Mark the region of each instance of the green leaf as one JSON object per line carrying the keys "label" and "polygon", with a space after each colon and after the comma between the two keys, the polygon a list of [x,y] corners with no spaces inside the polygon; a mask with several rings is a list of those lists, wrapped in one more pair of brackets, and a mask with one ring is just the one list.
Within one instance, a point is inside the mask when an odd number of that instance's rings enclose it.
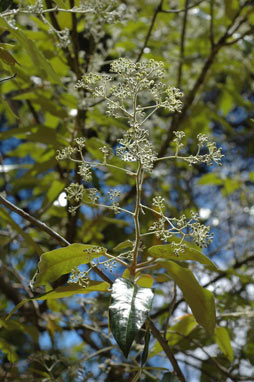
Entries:
{"label": "green leaf", "polygon": [[239,7],[239,1],[237,0],[224,0],[225,13],[227,17],[231,20],[232,20]]}
{"label": "green leaf", "polygon": [[180,382],[180,379],[176,376],[171,373],[167,372],[169,373],[166,373],[164,374],[162,379],[161,382]]}
{"label": "green leaf", "polygon": [[8,360],[12,363],[16,362],[18,359],[18,357],[14,349],[14,346],[13,346],[6,341],[2,338],[0,338],[0,350],[7,355]]}
{"label": "green leaf", "polygon": [[61,80],[50,64],[37,47],[33,40],[27,37],[23,31],[19,29],[13,28],[0,16],[0,26],[11,33],[14,38],[18,40],[21,46],[26,50],[34,64],[35,72],[38,72],[42,78],[46,78],[50,79],[54,83],[61,84]]}
{"label": "green leaf", "polygon": [[233,349],[232,348],[230,338],[227,329],[223,327],[216,327],[215,330],[215,339],[219,347],[223,354],[227,357],[230,362],[232,362],[234,357]]}
{"label": "green leaf", "polygon": [[38,272],[35,277],[35,281],[34,286],[45,285],[54,281],[61,276],[70,272],[73,268],[78,266],[82,264],[86,264],[93,260],[94,258],[102,256],[106,252],[105,248],[92,245],[79,244],[75,243],[63,248],[61,248],[47,252],[41,255],[40,261],[38,265]]}
{"label": "green leaf", "polygon": [[239,190],[242,186],[242,182],[240,180],[227,178],[224,182],[224,186],[222,190],[222,195],[226,197],[227,196],[231,195],[233,193],[237,190]]}
{"label": "green leaf", "polygon": [[133,246],[133,242],[130,240],[126,240],[120,243],[112,249],[115,251],[121,251],[125,249],[130,248]]}
{"label": "green leaf", "polygon": [[[197,322],[194,317],[193,315],[189,314],[182,316],[178,322],[174,325],[168,328],[166,337],[168,345],[171,347],[173,347],[185,337],[189,335],[197,326]],[[156,341],[149,355],[149,359],[150,358],[158,354],[163,350],[161,346],[158,341]]]}
{"label": "green leaf", "polygon": [[48,292],[41,296],[34,298],[37,300],[46,300],[62,298],[70,297],[76,294],[86,294],[92,292],[98,291],[99,292],[107,292],[110,286],[111,285],[106,282],[94,281],[89,281],[89,286],[85,288],[80,286],[78,283],[74,283],[66,286],[57,287],[57,288]]}
{"label": "green leaf", "polygon": [[112,287],[112,302],[109,308],[110,325],[113,336],[126,357],[127,357],[131,346],[137,334],[147,318],[152,306],[153,294],[152,290],[147,288],[143,288],[136,285],[131,281],[124,278],[117,278]]}
{"label": "green leaf", "polygon": [[195,248],[192,244],[185,241],[185,242],[182,243],[187,246],[184,248],[184,252],[182,253],[178,256],[173,253],[173,251],[174,247],[170,244],[160,245],[154,246],[148,249],[148,253],[152,256],[156,258],[165,258],[170,260],[179,261],[185,261],[189,260],[196,261],[202,264],[207,265],[213,270],[217,271],[217,268],[213,262],[208,258],[200,251]]}
{"label": "green leaf", "polygon": [[166,262],[160,262],[159,264],[166,269],[171,278],[173,279],[182,291],[185,300],[191,308],[192,312],[198,323],[206,329],[210,335],[213,335],[216,322],[215,307],[214,298],[211,292],[201,287],[194,276],[192,272],[188,269],[184,268],[177,264],[171,261]]}
{"label": "green leaf", "polygon": [[[76,294],[85,294],[93,292],[107,292],[110,286],[107,282],[94,281],[90,281],[88,288],[81,287],[78,283],[74,283],[67,286],[62,286],[48,292],[42,295],[29,299],[25,299],[15,306],[8,315],[5,322],[10,319],[11,316],[26,303],[35,300],[52,300],[54,299],[70,297]],[[0,321],[0,324],[3,325],[2,321]]]}
{"label": "green leaf", "polygon": [[204,175],[199,179],[198,184],[199,185],[223,185],[224,182],[223,181],[217,174],[211,173],[209,173]]}
{"label": "green leaf", "polygon": [[46,206],[50,205],[57,199],[59,195],[63,190],[65,186],[65,183],[62,181],[58,180],[54,180],[50,186],[45,198],[43,202],[42,207],[43,208]]}
{"label": "green leaf", "polygon": [[154,280],[152,276],[149,274],[142,274],[136,281],[137,285],[139,285],[141,287],[148,288],[152,288]]}

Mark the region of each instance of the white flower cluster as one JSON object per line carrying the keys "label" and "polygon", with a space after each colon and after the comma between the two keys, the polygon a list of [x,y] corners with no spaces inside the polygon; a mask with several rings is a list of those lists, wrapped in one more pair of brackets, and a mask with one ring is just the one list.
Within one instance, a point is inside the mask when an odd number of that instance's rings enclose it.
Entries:
{"label": "white flower cluster", "polygon": [[[180,156],[179,157],[180,158],[188,162],[190,165],[193,164],[206,163],[204,164],[210,165],[214,162],[220,165],[223,155],[221,152],[222,148],[217,148],[215,142],[210,142],[207,136],[203,134],[198,134],[197,138],[198,140],[198,149],[196,154],[184,157]],[[180,131],[174,132],[176,138],[173,140],[176,144],[175,157],[178,157],[179,149],[185,145],[181,142],[185,136],[184,132]],[[200,154],[202,149],[208,151],[208,153]]]}
{"label": "white flower cluster", "polygon": [[[192,213],[191,219],[187,219],[187,217],[183,214],[179,219],[173,218],[169,218],[164,215],[161,209],[160,214],[161,216],[149,227],[149,231],[152,231],[156,236],[158,238],[165,242],[169,241],[172,237],[176,235],[180,235],[181,239],[179,242],[171,242],[171,244],[174,248],[173,251],[177,256],[184,251],[185,246],[182,242],[185,237],[191,237],[195,243],[197,245],[202,248],[207,247],[211,243],[213,236],[210,232],[210,227],[204,225],[199,222],[199,218],[197,214]],[[162,205],[162,199],[156,198],[155,204],[153,201],[153,205],[157,207]]]}
{"label": "white flower cluster", "polygon": [[117,148],[117,155],[119,155],[123,161],[136,162],[140,161],[144,170],[151,171],[153,167],[153,164],[156,159],[156,155],[154,152],[153,147],[149,139],[149,134],[147,130],[136,128],[138,129],[128,131],[124,134],[123,138],[119,139],[119,142],[121,146]]}
{"label": "white flower cluster", "polygon": [[163,63],[151,59],[147,61],[136,63],[126,58],[121,58],[111,63],[110,71],[113,75],[109,75],[94,73],[90,73],[84,76],[76,85],[77,88],[83,87],[92,93],[95,97],[107,98],[108,114],[117,118],[128,118],[128,122],[131,126],[138,123],[140,125],[157,110],[160,108],[165,108],[172,112],[177,111],[181,111],[182,103],[179,99],[184,96],[180,90],[169,86],[165,83],[160,81],[165,75],[165,71]]}

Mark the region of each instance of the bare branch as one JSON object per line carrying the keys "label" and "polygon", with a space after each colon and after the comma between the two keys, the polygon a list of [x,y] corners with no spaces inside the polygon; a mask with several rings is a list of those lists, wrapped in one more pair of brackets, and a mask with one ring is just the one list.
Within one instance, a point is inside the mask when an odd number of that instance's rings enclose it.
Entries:
{"label": "bare branch", "polygon": [[184,59],[185,40],[186,32],[187,20],[188,12],[188,8],[189,0],[185,0],[185,7],[183,21],[181,34],[180,43],[180,52],[179,63],[177,81],[177,87],[180,88],[181,84],[182,75],[182,71]]}
{"label": "bare branch", "polygon": [[154,336],[158,341],[163,349],[167,357],[171,363],[173,367],[176,374],[181,382],[186,382],[186,380],[178,364],[176,359],[175,359],[174,355],[169,346],[165,340],[161,335],[159,331],[156,327],[153,322],[150,318],[148,318],[149,324],[152,332]]}
{"label": "bare branch", "polygon": [[[172,13],[176,14],[181,13],[186,11],[186,7],[185,7],[181,9],[176,9],[164,10],[160,10],[161,13],[170,13],[168,14]],[[187,10],[193,9],[194,8],[201,4],[205,0],[201,0],[187,7]]]}
{"label": "bare branch", "polygon": [[151,36],[152,31],[154,27],[156,19],[158,15],[161,11],[161,7],[162,7],[163,0],[160,0],[160,2],[156,9],[155,10],[154,14],[148,31],[143,45],[137,58],[136,62],[139,62],[144,52],[145,47],[146,47]]}

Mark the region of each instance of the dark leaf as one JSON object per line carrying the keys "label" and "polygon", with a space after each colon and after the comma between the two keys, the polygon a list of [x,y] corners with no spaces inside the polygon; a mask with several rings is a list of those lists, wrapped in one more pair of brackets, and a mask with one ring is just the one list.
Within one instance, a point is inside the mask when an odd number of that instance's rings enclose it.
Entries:
{"label": "dark leaf", "polygon": [[136,285],[131,281],[124,278],[118,278],[114,283],[112,289],[112,302],[109,308],[110,324],[113,336],[126,357],[127,357],[131,346],[138,332],[141,328],[147,318],[152,306],[153,294],[152,290],[148,288],[143,288]]}

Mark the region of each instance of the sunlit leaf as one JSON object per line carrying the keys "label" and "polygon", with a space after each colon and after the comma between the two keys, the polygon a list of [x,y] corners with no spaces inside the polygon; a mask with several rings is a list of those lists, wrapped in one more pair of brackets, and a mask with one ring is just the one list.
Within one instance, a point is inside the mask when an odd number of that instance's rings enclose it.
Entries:
{"label": "sunlit leaf", "polygon": [[188,303],[197,322],[207,330],[209,334],[213,334],[216,322],[215,307],[214,298],[211,292],[201,287],[194,276],[192,272],[188,269],[184,268],[177,264],[171,261],[166,262],[160,262],[160,265],[165,268],[170,276],[176,283],[182,291],[184,299]]}
{"label": "sunlit leaf", "polygon": [[48,78],[54,83],[62,84],[61,83],[60,79],[50,64],[37,47],[33,40],[27,37],[25,33],[21,30],[16,28],[11,27],[4,19],[0,17],[0,27],[4,28],[4,29],[9,31],[14,38],[18,40],[19,44],[25,49],[33,62],[35,70],[35,74],[37,70],[42,78]]}
{"label": "sunlit leaf", "polygon": [[63,248],[61,248],[42,254],[38,266],[38,272],[36,276],[34,286],[45,285],[54,281],[59,278],[59,277],[72,271],[73,268],[78,266],[82,264],[86,264],[93,260],[94,258],[102,256],[106,250],[102,247],[92,245],[88,245],[75,243]]}
{"label": "sunlit leaf", "polygon": [[223,327],[216,327],[215,330],[214,335],[215,333],[215,339],[219,347],[223,354],[227,357],[230,362],[232,362],[234,357],[233,349],[232,348],[230,338],[227,329]]}
{"label": "sunlit leaf", "polygon": [[153,285],[154,280],[152,276],[149,274],[142,274],[141,276],[137,278],[136,282],[140,287],[151,288]]}
{"label": "sunlit leaf", "polygon": [[142,288],[136,285],[131,281],[124,278],[119,278],[115,280],[112,289],[112,301],[109,309],[110,325],[113,336],[126,357],[128,356],[132,344],[137,334],[147,318],[152,306],[153,294],[152,290],[148,288]]}
{"label": "sunlit leaf", "polygon": [[112,249],[115,251],[121,251],[125,249],[130,248],[133,246],[133,242],[130,240],[126,240],[122,242],[117,245]]}
{"label": "sunlit leaf", "polygon": [[184,246],[185,244],[184,252],[178,256],[173,253],[174,247],[170,244],[160,245],[154,246],[148,249],[148,253],[152,256],[158,258],[163,258],[176,261],[185,261],[189,260],[196,261],[202,264],[209,265],[210,269],[215,270],[217,269],[214,263],[200,251],[196,249],[193,245],[187,242],[183,242]]}
{"label": "sunlit leaf", "polygon": [[109,284],[105,282],[95,281],[90,281],[88,287],[85,288],[81,286],[77,283],[75,283],[65,286],[58,287],[54,290],[50,291],[43,295],[35,298],[37,299],[35,300],[46,300],[70,297],[76,294],[85,294],[97,291],[100,292],[107,292],[110,286]]}

